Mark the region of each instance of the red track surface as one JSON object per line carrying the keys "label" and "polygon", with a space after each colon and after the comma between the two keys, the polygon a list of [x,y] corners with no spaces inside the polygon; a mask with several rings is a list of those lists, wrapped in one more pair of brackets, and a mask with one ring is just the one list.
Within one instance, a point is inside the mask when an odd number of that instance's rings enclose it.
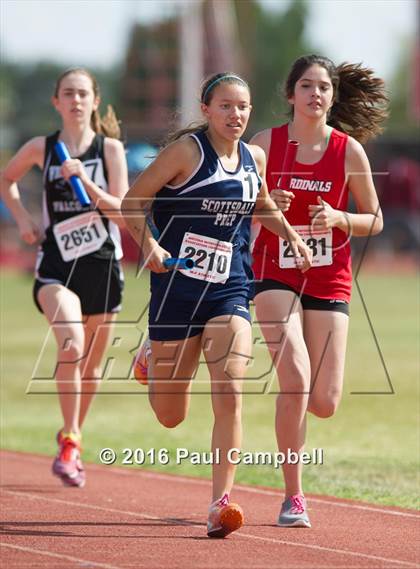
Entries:
{"label": "red track surface", "polygon": [[205,531],[206,511],[210,496],[210,485],[208,481],[155,473],[149,471],[92,465],[87,467],[88,481],[84,489],[65,488],[50,474],[51,458],[2,450],[0,454],[1,464],[2,534],[0,552],[1,566],[7,568],[99,568],[196,569],[247,568],[251,569],[298,568],[419,568],[418,536],[420,516],[418,512],[317,496],[308,497],[313,529],[280,529],[274,525],[281,501],[281,494],[273,490],[254,487],[237,486],[231,498],[243,506],[247,525],[224,540],[208,540]]}

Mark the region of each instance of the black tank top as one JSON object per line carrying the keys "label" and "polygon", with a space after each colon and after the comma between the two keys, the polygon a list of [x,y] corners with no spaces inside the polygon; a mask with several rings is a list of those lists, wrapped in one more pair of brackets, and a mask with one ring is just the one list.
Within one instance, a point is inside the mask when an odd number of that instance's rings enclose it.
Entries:
{"label": "black tank top", "polygon": [[[82,206],[78,200],[70,184],[64,179],[60,173],[61,164],[54,149],[55,144],[59,139],[60,130],[46,138],[45,154],[43,170],[43,221],[45,233],[45,239],[42,244],[43,253],[55,253],[60,255],[53,232],[53,226],[68,219],[95,209],[100,215],[108,234],[107,238],[100,249],[88,255],[88,257],[107,259],[114,255],[118,260],[122,256],[120,236],[118,226],[107,218],[100,210],[92,205]],[[77,157],[82,163],[87,174],[94,183],[104,191],[108,189],[108,178],[104,154],[104,136],[96,134],[90,146],[85,153]]]}

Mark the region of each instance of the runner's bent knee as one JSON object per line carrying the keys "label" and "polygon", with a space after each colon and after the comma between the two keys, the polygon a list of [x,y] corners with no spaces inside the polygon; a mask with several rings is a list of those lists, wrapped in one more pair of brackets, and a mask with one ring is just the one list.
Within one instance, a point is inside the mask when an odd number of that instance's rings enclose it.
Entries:
{"label": "runner's bent knee", "polygon": [[316,395],[315,398],[312,394],[309,399],[308,410],[315,415],[320,418],[326,418],[330,417],[335,414],[341,400],[341,390],[337,389],[331,389],[325,394],[321,396]]}

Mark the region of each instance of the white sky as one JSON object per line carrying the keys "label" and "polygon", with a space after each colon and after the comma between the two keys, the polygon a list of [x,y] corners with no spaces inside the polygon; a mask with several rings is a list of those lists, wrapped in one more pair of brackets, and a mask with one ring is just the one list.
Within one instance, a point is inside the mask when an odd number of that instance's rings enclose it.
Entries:
{"label": "white sky", "polygon": [[[121,62],[127,45],[131,26],[136,22],[149,22],[174,11],[177,4],[175,0],[0,0],[0,45],[2,58],[17,62],[30,63],[48,59],[68,65],[100,66],[105,67]],[[360,61],[374,68],[377,73],[387,79],[391,77],[404,46],[414,36],[416,29],[416,0],[309,0],[310,17],[306,31],[307,36],[318,50],[338,63],[342,61]],[[290,0],[260,0],[268,9],[281,10],[286,8]]]}

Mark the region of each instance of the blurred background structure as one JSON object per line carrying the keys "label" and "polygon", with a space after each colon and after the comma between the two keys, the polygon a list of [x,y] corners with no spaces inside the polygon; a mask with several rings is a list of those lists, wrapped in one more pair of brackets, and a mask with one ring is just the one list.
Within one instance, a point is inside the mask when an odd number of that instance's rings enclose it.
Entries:
{"label": "blurred background structure", "polygon": [[[95,73],[101,86],[103,102],[113,104],[122,123],[131,179],[147,165],[170,130],[199,118],[199,89],[202,78],[214,72],[231,70],[247,78],[252,88],[254,109],[246,137],[257,131],[285,120],[285,105],[281,95],[281,88],[291,63],[303,53],[316,52],[329,56],[338,64],[344,60],[361,61],[387,80],[391,101],[391,115],[385,134],[367,147],[385,216],[385,231],[369,245],[369,253],[381,256],[414,254],[420,242],[420,163],[419,126],[420,122],[419,35],[420,4],[418,0],[379,0],[375,2],[330,0],[98,0],[64,0],[60,3],[2,0],[1,5],[1,45],[0,84],[1,164],[5,163],[19,145],[33,136],[53,132],[59,124],[50,103],[55,80],[65,67],[76,65],[86,66]],[[2,262],[25,259],[16,231],[5,208],[0,206],[3,239]],[[32,171],[21,183],[22,192],[36,216],[40,213],[40,176]],[[363,240],[352,240],[358,251],[363,251]],[[129,245],[128,258],[136,255]],[[79,21],[70,19],[75,12]]]}

